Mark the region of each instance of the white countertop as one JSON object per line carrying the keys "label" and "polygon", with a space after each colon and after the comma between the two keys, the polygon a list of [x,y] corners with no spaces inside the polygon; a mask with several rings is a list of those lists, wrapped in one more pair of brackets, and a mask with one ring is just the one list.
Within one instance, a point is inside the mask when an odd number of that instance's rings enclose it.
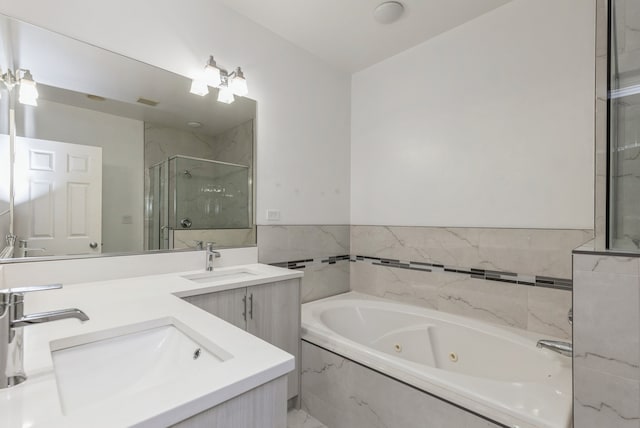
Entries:
{"label": "white countertop", "polygon": [[[29,379],[20,385],[0,391],[0,427],[82,427],[159,426],[173,424],[283,375],[294,369],[293,356],[210,314],[184,301],[182,297],[302,277],[301,272],[260,264],[242,265],[258,274],[247,280],[217,280],[215,285],[190,281],[181,276],[205,271],[193,271],[115,280],[68,285],[62,289],[27,294],[25,298],[25,314],[76,307],[88,315],[90,320],[84,323],[71,319],[24,327],[24,366]],[[148,389],[142,393],[103,401],[65,415],[61,408],[51,353],[51,342],[80,335],[98,335],[106,330],[120,329],[123,335],[131,330],[130,325],[147,324],[152,327],[169,319],[185,326],[230,354],[232,358],[202,371],[197,378],[181,380],[172,384]],[[220,272],[239,268],[234,266],[215,270]]]}

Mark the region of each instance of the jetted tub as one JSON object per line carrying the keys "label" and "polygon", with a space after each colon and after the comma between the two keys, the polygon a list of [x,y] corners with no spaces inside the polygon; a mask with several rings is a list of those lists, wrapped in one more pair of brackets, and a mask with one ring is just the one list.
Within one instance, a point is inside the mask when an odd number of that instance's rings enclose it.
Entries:
{"label": "jetted tub", "polygon": [[499,423],[515,427],[566,428],[572,425],[572,392],[571,359],[551,351],[536,348],[536,339],[552,337],[494,325],[473,319],[351,292],[302,305],[303,340],[307,341]]}

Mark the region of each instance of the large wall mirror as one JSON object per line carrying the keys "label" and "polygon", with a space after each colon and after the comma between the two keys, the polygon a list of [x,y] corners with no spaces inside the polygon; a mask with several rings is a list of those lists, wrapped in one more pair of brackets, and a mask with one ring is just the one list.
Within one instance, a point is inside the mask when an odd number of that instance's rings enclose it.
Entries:
{"label": "large wall mirror", "polygon": [[255,133],[256,101],[236,95],[230,104],[217,101],[217,88],[210,87],[206,97],[190,93],[190,79],[5,16],[0,15],[0,74],[4,75],[0,90],[0,262],[33,257],[86,256],[201,247],[201,242],[213,242],[220,246],[255,246],[256,235],[254,211]]}

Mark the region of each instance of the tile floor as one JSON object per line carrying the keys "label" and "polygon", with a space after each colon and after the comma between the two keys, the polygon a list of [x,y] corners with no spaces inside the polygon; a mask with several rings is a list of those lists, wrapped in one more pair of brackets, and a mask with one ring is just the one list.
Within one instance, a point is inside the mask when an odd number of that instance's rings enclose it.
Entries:
{"label": "tile floor", "polygon": [[327,428],[326,426],[302,410],[293,409],[288,412],[287,419],[287,428]]}

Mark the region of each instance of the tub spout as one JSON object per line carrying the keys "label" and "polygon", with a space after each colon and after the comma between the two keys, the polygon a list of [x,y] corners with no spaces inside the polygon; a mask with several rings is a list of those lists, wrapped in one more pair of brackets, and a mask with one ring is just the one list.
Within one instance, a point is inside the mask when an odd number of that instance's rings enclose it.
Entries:
{"label": "tub spout", "polygon": [[548,349],[552,351],[556,352],[568,357],[572,357],[572,344],[567,342],[558,341],[550,340],[539,340],[537,343],[537,347],[540,348]]}

